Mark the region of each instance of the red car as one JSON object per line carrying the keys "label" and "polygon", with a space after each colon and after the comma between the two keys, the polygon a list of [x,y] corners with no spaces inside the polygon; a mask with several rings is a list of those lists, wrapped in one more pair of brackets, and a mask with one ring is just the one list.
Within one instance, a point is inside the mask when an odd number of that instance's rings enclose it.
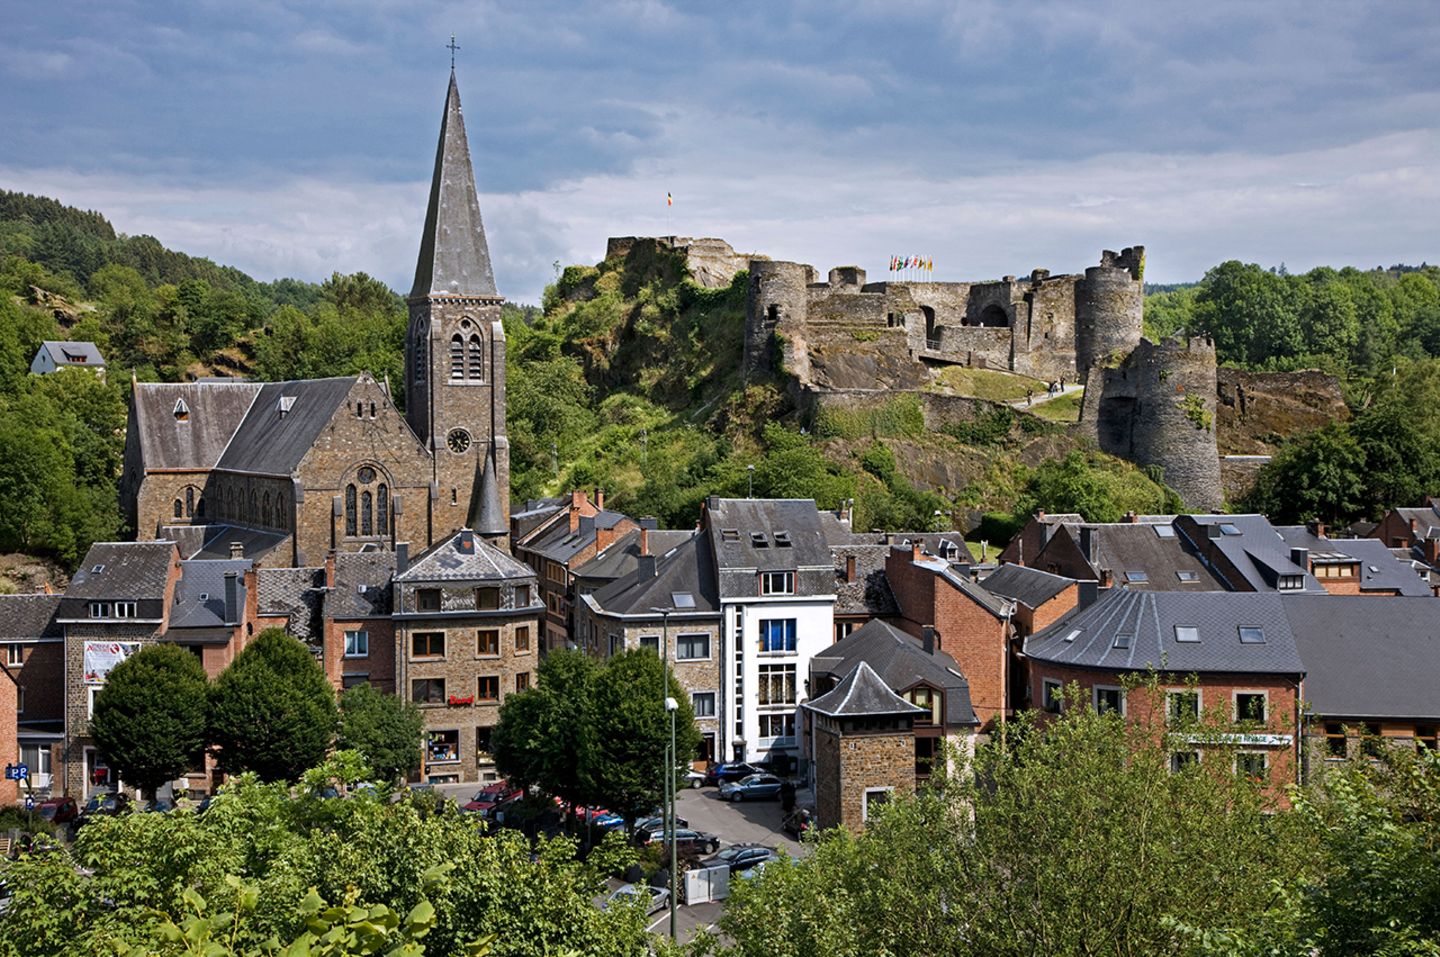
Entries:
{"label": "red car", "polygon": [[77,802],[71,797],[63,796],[50,798],[37,805],[36,812],[44,819],[55,824],[63,824],[75,820],[79,814],[79,808]]}
{"label": "red car", "polygon": [[471,801],[462,806],[463,811],[487,816],[496,806],[518,798],[524,793],[522,789],[511,787],[507,782],[502,780],[490,784],[476,792]]}

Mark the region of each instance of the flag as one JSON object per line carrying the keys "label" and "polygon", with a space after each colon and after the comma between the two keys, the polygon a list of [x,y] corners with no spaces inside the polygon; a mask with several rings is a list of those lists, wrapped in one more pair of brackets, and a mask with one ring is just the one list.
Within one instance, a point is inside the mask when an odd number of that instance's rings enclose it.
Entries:
{"label": "flag", "polygon": [[667,202],[667,207],[673,206],[673,198],[670,192],[667,192],[666,200]]}

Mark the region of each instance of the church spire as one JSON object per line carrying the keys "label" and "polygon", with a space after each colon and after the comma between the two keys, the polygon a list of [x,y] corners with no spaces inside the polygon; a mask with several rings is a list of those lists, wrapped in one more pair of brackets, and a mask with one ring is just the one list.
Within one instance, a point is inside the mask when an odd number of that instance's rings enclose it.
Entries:
{"label": "church spire", "polygon": [[483,537],[495,537],[507,534],[508,529],[499,493],[499,487],[494,455],[494,446],[491,442],[487,448],[481,468],[473,486],[467,526]]}
{"label": "church spire", "polygon": [[481,298],[498,298],[475,186],[456,77],[452,66],[419,256],[411,298],[433,295],[450,295]]}

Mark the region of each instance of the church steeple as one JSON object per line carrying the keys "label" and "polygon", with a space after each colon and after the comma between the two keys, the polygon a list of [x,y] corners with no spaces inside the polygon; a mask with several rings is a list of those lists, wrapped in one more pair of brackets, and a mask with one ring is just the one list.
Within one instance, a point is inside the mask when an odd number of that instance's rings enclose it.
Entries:
{"label": "church steeple", "polygon": [[495,282],[475,186],[456,77],[452,69],[446,98],[424,228],[411,298],[443,295],[499,299]]}

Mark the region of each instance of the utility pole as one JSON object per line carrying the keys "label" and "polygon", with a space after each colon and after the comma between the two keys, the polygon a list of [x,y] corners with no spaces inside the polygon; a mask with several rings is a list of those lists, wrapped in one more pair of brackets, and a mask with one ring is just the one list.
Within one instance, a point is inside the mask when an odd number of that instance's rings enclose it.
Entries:
{"label": "utility pole", "polygon": [[[672,766],[667,769],[668,795],[668,825],[670,833],[670,876],[669,913],[670,935],[674,943],[677,938],[676,922],[677,918],[678,859],[675,828],[675,786],[673,760]],[[665,705],[670,717],[670,739],[669,752],[673,755],[676,748],[676,717],[678,709],[678,703],[674,698],[666,696]]]}

